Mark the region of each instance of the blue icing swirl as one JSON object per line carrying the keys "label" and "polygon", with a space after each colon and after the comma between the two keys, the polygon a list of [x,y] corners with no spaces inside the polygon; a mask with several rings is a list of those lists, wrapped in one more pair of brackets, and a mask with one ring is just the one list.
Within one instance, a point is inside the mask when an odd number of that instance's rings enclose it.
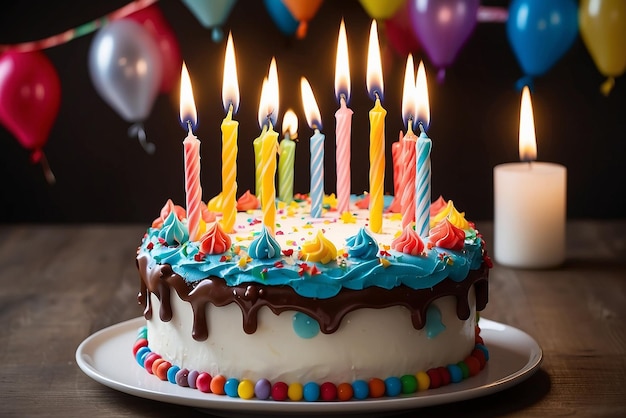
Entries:
{"label": "blue icing swirl", "polygon": [[347,238],[346,241],[348,256],[369,260],[377,257],[379,248],[377,242],[373,236],[371,236],[365,228],[361,227],[356,235]]}
{"label": "blue icing swirl", "polygon": [[166,218],[160,231],[158,237],[164,239],[168,246],[179,245],[183,243],[188,241],[189,237],[187,227],[179,220],[174,211],[172,211]]}
{"label": "blue icing swirl", "polygon": [[280,246],[274,237],[270,233],[264,224],[261,231],[261,232],[251,243],[248,249],[248,254],[254,259],[270,259],[278,257],[281,251]]}

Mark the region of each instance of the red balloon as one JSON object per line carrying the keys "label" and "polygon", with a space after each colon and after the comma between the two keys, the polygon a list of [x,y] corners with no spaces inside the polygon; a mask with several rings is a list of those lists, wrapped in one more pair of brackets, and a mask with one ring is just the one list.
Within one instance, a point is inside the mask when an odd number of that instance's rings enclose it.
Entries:
{"label": "red balloon", "polygon": [[46,144],[51,128],[57,117],[60,105],[61,89],[60,81],[55,68],[48,58],[40,51],[22,52],[9,51],[0,56],[0,120],[16,137],[19,143],[27,149],[33,151],[32,158],[33,162],[39,162],[42,156],[41,148]]}
{"label": "red balloon", "polygon": [[161,85],[159,89],[160,93],[168,93],[177,85],[180,78],[180,73],[182,65],[182,58],[179,45],[175,33],[165,18],[157,5],[154,4],[131,14],[127,18],[135,21],[143,26],[157,43],[163,63],[162,70],[163,71]]}
{"label": "red balloon", "polygon": [[402,57],[406,57],[410,52],[415,56],[420,49],[420,43],[414,34],[409,16],[409,2],[407,1],[397,10],[393,16],[384,22],[385,28],[385,33],[389,42],[396,53]]}

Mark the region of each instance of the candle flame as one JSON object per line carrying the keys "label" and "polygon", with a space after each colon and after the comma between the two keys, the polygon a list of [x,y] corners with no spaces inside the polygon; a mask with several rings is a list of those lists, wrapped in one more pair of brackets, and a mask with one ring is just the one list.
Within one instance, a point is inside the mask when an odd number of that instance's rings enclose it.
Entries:
{"label": "candle flame", "polygon": [[522,93],[520,113],[519,146],[519,155],[521,161],[531,161],[536,160],[537,154],[537,147],[533,112],[530,93],[528,86],[524,86]]}
{"label": "candle flame", "polygon": [[240,97],[237,73],[236,60],[233,41],[231,32],[229,34],[225,54],[224,70],[222,92],[222,98],[224,109],[227,113],[231,103],[233,107],[233,113],[237,112],[239,105]]}
{"label": "candle flame", "polygon": [[259,126],[262,127],[268,122],[275,126],[279,109],[279,89],[276,61],[273,56],[268,72],[268,76],[264,79],[261,93],[261,97],[258,115]]}
{"label": "candle flame", "polygon": [[340,101],[342,95],[344,95],[346,103],[349,102],[351,85],[348,52],[347,36],[344,22],[342,18],[339,32],[337,46],[337,52],[335,70],[335,93],[338,101]]}
{"label": "candle flame", "polygon": [[413,126],[415,123],[417,110],[416,85],[414,71],[414,63],[412,54],[409,53],[406,64],[402,100],[402,115],[405,126],[409,126],[409,121],[413,121]]}
{"label": "candle flame", "polygon": [[369,39],[368,54],[366,78],[367,88],[370,95],[374,100],[377,96],[382,100],[384,89],[383,81],[381,57],[379,45],[376,20],[372,20]]}
{"label": "candle flame", "polygon": [[301,89],[302,101],[308,125],[310,127],[313,129],[320,129],[322,128],[320,111],[318,107],[311,87],[308,81],[305,77],[301,77]]}
{"label": "candle flame", "polygon": [[197,122],[197,116],[195,103],[189,74],[185,63],[183,62],[181,73],[180,102],[180,109],[179,113],[180,121],[184,129],[189,129],[193,130],[196,126]]}
{"label": "candle flame", "polygon": [[427,80],[425,69],[422,61],[421,60],[418,68],[416,80],[416,103],[417,121],[423,124],[424,129],[428,128],[430,121],[430,110]]}
{"label": "candle flame", "polygon": [[298,117],[292,109],[288,109],[283,116],[282,131],[284,135],[289,135],[291,139],[297,138],[298,122]]}

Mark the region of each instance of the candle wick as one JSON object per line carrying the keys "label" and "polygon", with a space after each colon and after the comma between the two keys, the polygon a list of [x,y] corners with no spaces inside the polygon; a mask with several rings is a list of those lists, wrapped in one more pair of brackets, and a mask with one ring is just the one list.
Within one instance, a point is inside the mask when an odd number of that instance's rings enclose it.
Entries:
{"label": "candle wick", "polygon": [[192,125],[191,120],[187,120],[186,123],[187,123],[189,132],[192,133]]}
{"label": "candle wick", "polygon": [[423,126],[422,122],[419,122],[418,126],[421,134],[425,134],[425,130]]}

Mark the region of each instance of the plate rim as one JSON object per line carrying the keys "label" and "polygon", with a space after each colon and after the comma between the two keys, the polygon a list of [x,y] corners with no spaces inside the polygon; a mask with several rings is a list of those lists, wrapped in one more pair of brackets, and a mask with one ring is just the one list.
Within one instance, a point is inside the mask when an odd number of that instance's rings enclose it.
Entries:
{"label": "plate rim", "polygon": [[[107,327],[93,333],[83,340],[76,349],[75,357],[78,366],[88,377],[105,386],[135,396],[158,401],[217,411],[226,411],[268,413],[328,413],[396,411],[450,403],[489,395],[518,384],[534,374],[539,368],[543,360],[543,351],[535,339],[524,331],[515,327],[481,317],[479,324],[483,333],[496,335],[501,334],[514,334],[525,340],[523,353],[528,355],[528,361],[517,370],[488,383],[463,389],[465,383],[471,380],[427,391],[387,398],[372,398],[339,402],[294,402],[251,399],[247,400],[191,390],[184,396],[166,391],[155,390],[117,380],[96,366],[92,356],[99,350],[106,352],[109,348],[106,343],[115,338],[131,337],[136,338],[137,329],[144,324],[145,319],[140,316]],[[483,335],[491,352],[494,347],[521,355],[523,350],[514,350],[516,347],[502,347],[497,339],[489,341],[489,336]],[[138,365],[131,355],[125,359],[117,360]],[[153,376],[144,372],[146,378],[157,379]],[[158,381],[164,385],[172,386],[170,382]],[[487,366],[495,360],[492,356]],[[132,341],[126,349],[131,349]]]}

